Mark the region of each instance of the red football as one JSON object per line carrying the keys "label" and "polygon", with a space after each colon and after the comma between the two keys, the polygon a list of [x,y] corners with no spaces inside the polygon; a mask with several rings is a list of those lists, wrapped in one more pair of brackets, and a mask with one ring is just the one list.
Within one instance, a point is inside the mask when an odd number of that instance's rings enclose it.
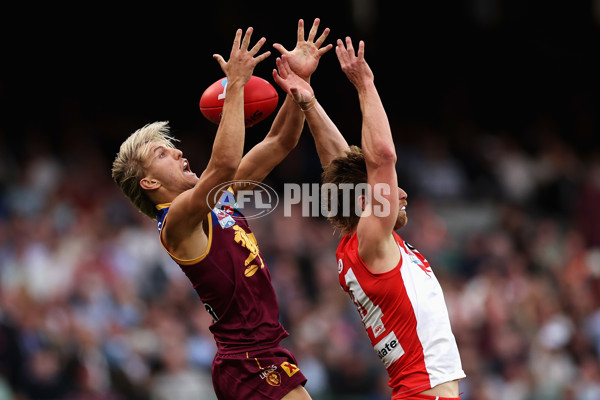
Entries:
{"label": "red football", "polygon": [[[268,117],[275,109],[278,103],[278,94],[275,88],[267,81],[253,75],[244,87],[244,109],[245,123],[246,127],[252,126]],[[227,85],[227,78],[222,78],[208,87],[201,96],[199,104],[200,112],[210,121],[216,124],[220,123]]]}

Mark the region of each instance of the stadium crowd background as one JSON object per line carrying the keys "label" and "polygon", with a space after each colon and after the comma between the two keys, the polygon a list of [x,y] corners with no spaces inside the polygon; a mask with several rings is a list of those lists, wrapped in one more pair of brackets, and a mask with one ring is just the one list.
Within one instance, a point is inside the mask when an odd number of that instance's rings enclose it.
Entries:
{"label": "stadium crowd background", "polygon": [[[461,384],[463,400],[587,400],[600,399],[600,230],[599,65],[596,54],[600,37],[600,7],[597,1],[583,1],[559,7],[540,1],[478,0],[411,4],[354,0],[322,5],[306,2],[278,12],[278,5],[228,1],[202,6],[200,11],[161,5],[133,11],[105,5],[84,9],[6,9],[0,87],[0,399],[71,399],[76,400],[211,399],[210,365],[215,348],[207,327],[210,321],[187,280],[158,244],[155,224],[133,209],[110,178],[110,166],[122,140],[137,128],[156,120],[168,120],[195,172],[203,168],[216,127],[203,119],[196,106],[203,89],[222,75],[212,53],[228,54],[235,27],[255,26],[255,35],[293,47],[297,20],[318,17],[333,30],[329,42],[344,35],[367,41],[367,54],[397,139],[399,184],[408,192],[409,225],[399,233],[429,259],[443,287],[467,377]],[[389,399],[385,371],[370,346],[351,302],[338,286],[334,255],[338,238],[323,218],[304,218],[298,209],[285,218],[280,208],[252,225],[272,273],[284,324],[291,333],[285,344],[295,351],[314,400]],[[357,100],[332,53],[326,55],[312,81],[319,99],[350,142],[358,145],[360,120]],[[279,191],[285,183],[318,182],[320,167],[308,130],[299,145],[265,182]],[[248,130],[248,147],[264,136],[270,120]],[[269,79],[275,56],[258,67],[256,74]]]}

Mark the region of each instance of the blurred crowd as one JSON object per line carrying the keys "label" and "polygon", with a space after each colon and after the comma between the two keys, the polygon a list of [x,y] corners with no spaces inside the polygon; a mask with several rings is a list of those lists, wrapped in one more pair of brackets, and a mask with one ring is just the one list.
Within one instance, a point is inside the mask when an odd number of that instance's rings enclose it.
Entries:
{"label": "blurred crowd", "polygon": [[[399,183],[408,193],[408,226],[398,233],[428,258],[443,288],[467,378],[460,383],[463,400],[600,400],[600,152],[580,149],[543,124],[525,141],[500,131],[487,132],[477,127],[462,127],[452,135],[422,126],[396,126]],[[110,159],[95,146],[81,147],[68,157],[58,156],[45,140],[37,140],[20,159],[0,145],[0,309],[0,399],[34,400],[38,399],[105,400],[214,399],[209,368],[216,349],[208,328],[210,319],[185,276],[158,244],[156,224],[135,210],[110,179]],[[280,305],[282,322],[292,335],[283,342],[297,356],[300,367],[308,379],[307,388],[315,400],[382,400],[390,397],[385,370],[372,349],[351,300],[339,287],[334,253],[339,237],[322,217],[304,217],[297,207],[286,217],[281,207],[251,224],[270,270]],[[314,160],[313,149],[303,141],[291,156],[294,162],[282,165],[267,182],[279,191],[286,178],[303,176],[297,160]]]}

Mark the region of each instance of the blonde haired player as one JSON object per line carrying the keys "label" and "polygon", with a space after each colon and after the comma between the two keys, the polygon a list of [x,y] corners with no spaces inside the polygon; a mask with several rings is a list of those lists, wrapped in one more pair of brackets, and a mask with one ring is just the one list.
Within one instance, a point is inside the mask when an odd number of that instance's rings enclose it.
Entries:
{"label": "blonde haired player", "polygon": [[407,223],[407,195],[397,184],[395,147],[387,116],[375,86],[373,73],[364,58],[364,43],[360,41],[357,54],[348,36],[345,41],[337,40],[336,53],[343,71],[357,90],[363,119],[361,147],[350,147],[318,102],[310,85],[296,76],[283,59],[275,82],[295,98],[304,112],[314,138],[323,169],[322,184],[368,184],[371,193],[351,192],[350,202],[358,204],[359,214],[343,214],[344,191],[348,188],[338,187],[337,200],[337,213],[329,218],[334,227],[341,228],[343,235],[336,252],[340,286],[348,292],[358,311],[375,352],[387,369],[393,400],[408,399],[459,400],[458,380],[465,377],[441,288],[427,260],[413,247],[404,241],[395,231]]}
{"label": "blonde haired player", "polygon": [[[242,30],[237,30],[228,62],[219,55],[214,56],[228,79],[227,89],[222,118],[215,137],[209,162],[199,177],[193,172],[188,161],[176,147],[165,122],[151,123],[133,133],[122,145],[113,164],[112,176],[123,192],[140,211],[158,221],[160,242],[190,280],[213,320],[210,329],[217,345],[217,352],[212,365],[213,386],[219,400],[262,399],[308,400],[310,396],[304,388],[306,379],[296,364],[295,357],[279,343],[288,333],[279,321],[279,309],[265,259],[245,218],[239,209],[223,206],[234,204],[236,191],[249,188],[234,183],[227,189],[228,181],[261,181],[297,144],[304,122],[303,114],[288,95],[274,120],[271,129],[265,138],[244,155],[244,88],[257,64],[269,56],[270,52],[257,54],[266,40],[262,38],[250,48],[251,27],[242,38]],[[320,56],[332,46],[321,47],[329,29],[316,38],[319,22],[317,18],[305,41],[303,21],[298,23],[298,40],[295,48],[286,54],[297,67],[296,72],[307,81],[317,67]],[[222,193],[221,198],[208,195],[216,188]]]}

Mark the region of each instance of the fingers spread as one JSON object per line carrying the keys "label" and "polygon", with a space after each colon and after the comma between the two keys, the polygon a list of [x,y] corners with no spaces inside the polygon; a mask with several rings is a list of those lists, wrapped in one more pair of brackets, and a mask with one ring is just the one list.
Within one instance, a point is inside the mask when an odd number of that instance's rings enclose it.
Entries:
{"label": "fingers spread", "polygon": [[240,49],[243,50],[247,50],[249,45],[253,30],[253,28],[252,27],[248,27],[244,36]]}
{"label": "fingers spread", "polygon": [[249,52],[253,57],[260,49],[266,41],[266,37],[262,37],[253,47]]}
{"label": "fingers spread", "polygon": [[233,43],[232,50],[232,52],[239,49],[240,45],[241,38],[242,34],[242,30],[241,29],[237,29]]}
{"label": "fingers spread", "polygon": [[320,36],[315,42],[316,47],[320,47],[323,43],[329,34],[330,33],[330,29],[326,27]]}
{"label": "fingers spread", "polygon": [[364,60],[364,48],[365,46],[364,41],[361,40],[359,43],[358,58],[362,60],[363,58]]}
{"label": "fingers spread", "polygon": [[351,38],[347,36],[346,39],[346,47],[349,54],[351,53],[354,54],[354,50]]}
{"label": "fingers spread", "polygon": [[310,42],[314,41],[314,39],[316,35],[320,21],[320,19],[319,18],[315,18],[315,19],[312,26],[310,31],[309,32],[308,39],[306,39]]}
{"label": "fingers spread", "polygon": [[214,54],[213,57],[219,64],[219,65],[224,66],[222,65],[226,64],[226,63],[224,59],[221,55],[217,54]]}
{"label": "fingers spread", "polygon": [[338,39],[337,42],[336,49],[336,53],[338,56],[339,57],[347,56],[347,52],[341,39]]}
{"label": "fingers spread", "polygon": [[266,52],[260,55],[255,57],[256,63],[257,65],[257,63],[261,62],[267,58],[271,55],[271,53],[270,51],[266,51]]}
{"label": "fingers spread", "polygon": [[304,22],[301,18],[298,23],[297,38],[297,42],[305,41],[304,40]]}
{"label": "fingers spread", "polygon": [[333,46],[332,44],[328,44],[328,45],[324,47],[319,49],[317,53],[319,58],[324,54],[330,50]]}

